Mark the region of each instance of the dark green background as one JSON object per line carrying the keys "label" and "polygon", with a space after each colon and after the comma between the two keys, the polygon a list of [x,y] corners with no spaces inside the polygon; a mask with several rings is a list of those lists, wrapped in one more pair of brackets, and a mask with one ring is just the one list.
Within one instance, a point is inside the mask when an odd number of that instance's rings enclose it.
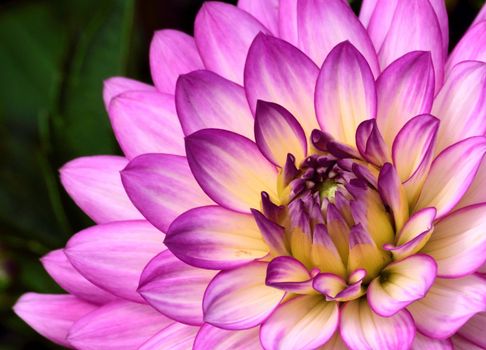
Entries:
{"label": "dark green background", "polygon": [[[0,275],[0,350],[25,349],[56,349],[36,334],[11,312],[11,307],[20,294],[26,291],[53,293],[61,291],[42,269],[38,259],[49,250],[60,248],[74,232],[92,223],[69,199],[59,184],[57,169],[70,159],[83,155],[119,153],[101,99],[102,81],[110,76],[121,75],[149,82],[148,59],[148,47],[153,30],[160,28],[177,28],[191,33],[194,17],[202,2],[197,0],[75,0],[27,1],[0,1]],[[458,40],[474,17],[484,0],[448,0],[452,45]],[[353,1],[353,7],[359,8],[359,1]]]}

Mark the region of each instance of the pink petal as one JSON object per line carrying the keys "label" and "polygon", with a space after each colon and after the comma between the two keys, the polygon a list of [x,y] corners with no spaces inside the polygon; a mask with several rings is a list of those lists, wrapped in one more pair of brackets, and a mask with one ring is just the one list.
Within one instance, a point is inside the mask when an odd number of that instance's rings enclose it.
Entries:
{"label": "pink petal", "polygon": [[207,2],[204,3],[195,20],[195,40],[206,68],[215,72],[220,75],[241,85],[243,81],[243,71],[248,50],[253,40],[259,32],[268,33],[268,30],[256,19],[245,11],[234,6],[220,2]]}
{"label": "pink petal", "polygon": [[432,350],[453,350],[452,342],[448,339],[442,340],[431,338],[424,335],[419,332],[417,332],[415,336],[414,341],[412,345],[412,350],[425,350],[423,349]]}
{"label": "pink petal", "polygon": [[415,321],[418,330],[428,336],[433,338],[444,339],[452,335],[470,319],[474,315],[479,312],[486,311],[486,281],[479,277],[472,275],[463,278],[453,279],[444,279],[438,278],[427,294],[425,298],[415,302],[408,307]]}
{"label": "pink petal", "polygon": [[173,254],[183,261],[194,266],[209,269],[229,269],[252,261],[267,255],[269,250],[252,215],[235,212],[219,206],[207,206],[193,209],[181,215],[171,224],[164,242]]}
{"label": "pink petal", "polygon": [[185,155],[183,139],[184,136],[176,112],[174,98],[172,95],[157,93],[159,92],[145,92],[134,91],[121,94],[112,99],[108,110],[113,130],[120,146],[127,158],[131,159],[141,154],[148,153],[168,153],[172,154]]}
{"label": "pink petal", "polygon": [[266,272],[268,264],[263,262],[252,262],[252,263],[239,267],[235,269],[221,272],[215,277],[209,285],[206,291],[203,302],[204,317],[204,321],[220,328],[231,330],[247,329],[261,324],[272,312],[282,299],[285,292],[275,288],[266,286],[265,281]]}
{"label": "pink petal", "polygon": [[61,181],[67,192],[80,208],[91,218],[98,223],[104,223],[112,221],[125,220],[142,219],[143,217],[133,205],[130,201],[123,188],[120,177],[120,171],[125,167],[128,162],[125,158],[114,156],[92,156],[86,157],[78,158],[67,163],[60,169]]}
{"label": "pink petal", "polygon": [[217,271],[195,268],[177,259],[168,249],[151,260],[145,268],[140,278],[140,283],[138,291],[147,302],[161,313],[172,319],[186,324],[195,325],[201,325],[203,322],[202,305],[203,296],[207,286]]}
{"label": "pink petal", "polygon": [[285,109],[277,104],[262,101],[258,101],[257,105],[255,123],[255,137],[257,145],[263,154],[274,164],[283,168],[286,162],[288,154],[292,154],[295,158],[298,165],[307,156],[307,143],[304,131],[294,116]]}
{"label": "pink petal", "polygon": [[279,306],[265,322],[261,325],[260,337],[263,347],[268,350],[285,349],[293,349],[308,350],[315,349],[325,344],[333,335],[338,326],[339,318],[339,313],[338,304],[334,302],[327,302],[320,296],[314,296],[306,295],[296,297]]}
{"label": "pink petal", "polygon": [[176,105],[181,125],[185,135],[188,135],[199,130],[207,128],[217,128],[232,131],[252,139],[254,138],[253,126],[254,120],[247,101],[243,87],[221,77],[213,72],[204,70],[198,70],[182,76],[178,79],[176,90]]}
{"label": "pink petal", "polygon": [[478,170],[481,161],[486,150],[486,138],[477,136],[469,138],[454,145],[444,150],[433,162],[430,171],[424,184],[423,189],[414,210],[416,210],[426,207],[435,207],[437,210],[437,218],[444,216],[457,204],[472,182]]}
{"label": "pink petal", "polygon": [[155,92],[156,90],[153,86],[134,80],[128,78],[122,77],[112,77],[107,79],[103,83],[103,99],[106,110],[108,110],[111,100],[119,94],[131,91],[144,91]]}
{"label": "pink petal", "polygon": [[399,0],[391,22],[389,30],[379,51],[379,58],[381,67],[384,68],[394,61],[408,52],[420,50],[426,51],[430,51],[434,67],[435,75],[435,91],[442,85],[444,70],[445,52],[442,40],[442,35],[437,17],[432,6],[429,1],[417,0]]}
{"label": "pink petal", "polygon": [[279,5],[279,0],[267,0],[263,1],[259,0],[238,0],[238,7],[244,10],[249,13],[258,20],[276,36],[278,35],[279,31],[278,25]]}
{"label": "pink petal", "polygon": [[484,219],[486,216],[486,203],[482,203],[464,208],[447,216],[436,224],[433,234],[421,252],[431,255],[437,262],[438,266],[438,275],[442,277],[452,278],[466,275],[475,272],[486,260],[486,223]]}
{"label": "pink petal", "polygon": [[152,77],[156,87],[162,92],[173,94],[175,89],[176,82],[179,75],[187,73],[191,71],[204,68],[195,44],[194,39],[190,36],[180,31],[172,30],[161,30],[155,32],[150,47],[150,66]]}
{"label": "pink petal", "polygon": [[95,226],[79,232],[70,239],[66,246],[65,253],[72,265],[89,281],[113,294],[123,298],[139,302],[144,301],[137,292],[138,282],[144,267],[156,254],[165,249],[163,242],[164,235],[146,221],[125,221]]}
{"label": "pink petal", "polygon": [[432,113],[440,118],[441,124],[438,135],[437,153],[446,147],[469,137],[483,135],[486,131],[486,63],[476,62],[463,62],[454,67],[445,84],[439,93],[434,102]]}
{"label": "pink petal", "polygon": [[415,334],[415,328],[413,319],[407,311],[403,310],[392,316],[387,318],[379,316],[372,311],[367,303],[366,299],[360,299],[346,303],[341,312],[340,332],[344,341],[352,350],[371,349],[384,349],[405,350],[409,349],[413,341]]}
{"label": "pink petal", "polygon": [[40,334],[57,344],[70,348],[72,348],[70,342],[66,339],[69,331],[73,324],[80,318],[96,309],[96,306],[70,295],[39,294],[34,293],[23,294],[13,307],[14,312],[30,326]]}
{"label": "pink petal", "polygon": [[486,348],[486,338],[484,337],[484,333],[486,330],[486,312],[481,312],[472,317],[458,332],[458,336],[459,335],[478,346],[483,347],[481,348]]}
{"label": "pink petal", "polygon": [[162,154],[145,154],[132,160],[121,173],[122,182],[129,197],[134,204],[151,223],[162,231],[166,232],[171,222],[180,214],[194,207],[213,204],[212,200],[203,192],[192,175],[186,158],[181,156]]}
{"label": "pink petal", "polygon": [[390,208],[393,214],[395,227],[397,231],[400,230],[408,219],[409,214],[409,210],[405,191],[402,185],[394,166],[387,162],[382,168],[379,174],[378,181],[378,190],[383,200]]}
{"label": "pink petal", "polygon": [[424,208],[414,213],[405,224],[401,230],[397,233],[396,237],[396,241],[398,245],[400,245],[410,241],[422,234],[428,232],[432,230],[434,221],[436,217],[437,212],[435,208]]}
{"label": "pink petal", "polygon": [[41,258],[41,261],[44,267],[51,277],[65,290],[69,293],[74,295],[83,300],[96,304],[103,304],[115,300],[115,296],[100,288],[90,282],[81,275],[72,265],[67,258],[62,249],[58,249],[50,252]]}
{"label": "pink petal", "polygon": [[454,66],[464,61],[469,61],[469,60],[486,62],[486,17],[485,19],[473,25],[466,33],[455,47],[448,59],[446,69],[447,75],[453,70]]}
{"label": "pink petal", "polygon": [[261,192],[266,191],[272,199],[277,200],[276,190],[277,178],[277,171],[260,152],[256,144],[242,136],[228,131],[216,129],[204,129],[186,137],[186,148],[188,160],[191,170],[202,189],[217,203],[231,209],[243,212],[249,212],[250,208],[259,208],[261,199]]}
{"label": "pink petal", "polygon": [[319,70],[315,64],[304,54],[299,50],[285,41],[260,33],[255,39],[248,53],[245,69],[245,89],[251,109],[255,112],[258,100],[273,102],[287,109],[299,122],[309,137],[312,130],[318,127],[313,106],[315,85]]}
{"label": "pink petal", "polygon": [[486,4],[484,4],[481,9],[480,11],[473,22],[472,25],[474,25],[482,21],[486,20]]}
{"label": "pink petal", "polygon": [[367,294],[367,299],[370,306],[374,312],[381,316],[386,317],[392,316],[413,302],[424,297],[428,291],[435,279],[437,271],[437,265],[433,259],[426,255],[413,255],[402,260],[391,263],[381,272],[387,275],[386,280],[382,281],[381,277],[375,278],[368,287]]}
{"label": "pink petal", "polygon": [[457,204],[456,209],[484,202],[486,202],[486,159],[483,158],[479,167],[479,169],[471,185],[464,195],[459,203]]}
{"label": "pink petal", "polygon": [[290,256],[280,256],[273,259],[268,265],[266,279],[266,285],[299,294],[307,294],[315,292],[312,287],[312,278],[306,267],[298,260]]}
{"label": "pink petal", "polygon": [[174,321],[170,320],[153,309],[150,306],[126,301],[120,301],[107,304],[90,313],[76,322],[71,329],[68,338],[69,342],[77,349],[82,350],[131,350],[136,349],[147,341],[158,332],[174,323]]}
{"label": "pink petal", "polygon": [[452,340],[453,348],[455,350],[484,350],[484,348],[482,347],[477,346],[466,339],[459,335],[455,335],[450,339]]}
{"label": "pink petal", "polygon": [[353,45],[346,41],[336,46],[328,55],[323,65],[317,82],[315,98],[315,103],[318,120],[322,130],[328,132],[338,141],[347,145],[355,146],[355,136],[358,125],[362,122],[376,116],[376,95],[373,75],[365,59]]}
{"label": "pink petal", "polygon": [[298,46],[298,29],[297,8],[298,0],[279,0],[279,37],[286,41],[294,46]]}
{"label": "pink petal", "polygon": [[197,333],[198,333],[199,327],[188,326],[180,323],[173,323],[156,334],[140,346],[137,350],[159,350],[163,349],[180,350],[184,350],[191,349]]}
{"label": "pink petal", "polygon": [[377,96],[378,96],[377,117],[376,117],[379,129],[384,138],[386,143],[391,147],[396,136],[408,121],[414,117],[431,111],[434,95],[434,72],[430,52],[415,51],[407,54],[393,62],[385,69],[376,82]]}
{"label": "pink petal", "polygon": [[209,324],[204,324],[200,329],[193,346],[193,350],[217,350],[240,349],[261,349],[259,334],[259,328],[257,327],[246,330],[231,331],[222,329],[212,326]]}
{"label": "pink petal", "polygon": [[366,31],[346,2],[339,0],[311,0],[307,1],[298,2],[297,11],[299,46],[319,67],[331,50],[338,44],[344,41],[348,41],[361,52],[376,77],[379,72],[379,68],[375,51],[372,43]]}

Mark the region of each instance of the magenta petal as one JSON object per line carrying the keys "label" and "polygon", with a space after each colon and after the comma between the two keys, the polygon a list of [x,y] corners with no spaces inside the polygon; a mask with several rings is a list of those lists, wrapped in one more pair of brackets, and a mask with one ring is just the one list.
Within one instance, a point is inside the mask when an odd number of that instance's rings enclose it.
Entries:
{"label": "magenta petal", "polygon": [[310,0],[298,2],[297,7],[297,13],[299,46],[317,65],[321,65],[328,54],[337,44],[344,41],[348,41],[362,53],[371,68],[375,77],[379,72],[379,67],[374,47],[365,29],[356,17],[352,10],[345,1],[339,0]]}
{"label": "magenta petal", "polygon": [[67,192],[80,208],[91,218],[98,223],[104,223],[112,221],[142,219],[143,217],[133,205],[130,201],[122,185],[120,177],[120,171],[127,165],[128,161],[124,158],[116,156],[93,156],[78,158],[67,163],[60,169],[61,181]]}
{"label": "magenta petal", "polygon": [[259,349],[261,348],[259,336],[259,328],[255,327],[247,330],[226,330],[215,327],[205,323],[200,329],[194,343],[193,350],[206,350],[210,349],[212,350],[245,349]]}
{"label": "magenta petal", "polygon": [[254,138],[253,128],[254,120],[245,95],[245,90],[241,86],[223,78],[213,72],[205,70],[198,70],[182,76],[178,79],[176,90],[176,106],[180,122],[185,135],[188,135],[199,130],[207,128],[216,128],[232,131],[252,139]]}
{"label": "magenta petal", "polygon": [[41,258],[41,261],[44,267],[51,277],[66,291],[82,299],[95,304],[103,304],[115,300],[115,296],[93,284],[84,278],[72,265],[67,258],[62,249],[52,251]]}
{"label": "magenta petal", "polygon": [[231,330],[248,329],[256,326],[262,323],[272,312],[282,299],[286,292],[265,285],[265,279],[268,264],[263,262],[253,262],[246,265],[231,270],[219,272],[208,286],[203,301],[204,321],[220,328]]}
{"label": "magenta petal", "polygon": [[204,68],[193,38],[182,32],[174,30],[161,30],[155,32],[150,47],[150,66],[153,80],[157,88],[162,92],[173,94],[175,89],[176,82],[179,75],[187,73],[191,71]]}
{"label": "magenta petal", "polygon": [[307,156],[307,143],[304,131],[296,119],[284,108],[277,104],[262,101],[258,101],[257,105],[255,121],[255,137],[257,145],[263,154],[274,164],[283,168],[286,162],[288,154],[292,154],[295,158],[298,165]]}
{"label": "magenta petal", "polygon": [[86,302],[71,295],[60,295],[46,294],[26,293],[16,303],[13,308],[15,313],[41,335],[58,344],[70,348],[72,347],[67,338],[68,333],[72,326],[77,320],[96,309],[95,305]]}
{"label": "magenta petal", "polygon": [[249,212],[250,208],[258,208],[260,204],[262,191],[267,192],[273,200],[277,201],[276,187],[277,181],[277,173],[275,168],[260,152],[256,144],[250,140],[240,135],[225,130],[213,129],[204,129],[186,137],[186,149],[189,165],[194,176],[203,190],[217,203],[231,209],[243,212]]}
{"label": "magenta petal", "polygon": [[351,43],[346,41],[336,46],[329,54],[323,64],[317,83],[315,94],[315,104],[318,121],[322,130],[328,133],[338,141],[349,146],[355,146],[355,133],[360,123],[376,116],[376,93],[373,75],[368,64],[363,56]]}
{"label": "magenta petal", "polygon": [[299,122],[308,137],[313,130],[318,127],[313,106],[315,84],[319,71],[317,66],[303,53],[295,47],[284,41],[264,34],[259,34],[255,39],[248,53],[245,69],[245,89],[251,109],[255,112],[258,100],[273,102],[287,109]]}
{"label": "magenta petal", "polygon": [[356,144],[358,149],[362,156],[370,162],[380,166],[391,160],[390,153],[379,130],[375,119],[371,119],[365,121],[360,124],[356,132]]}
{"label": "magenta petal", "polygon": [[199,327],[188,326],[180,323],[174,323],[166,327],[149,339],[138,348],[138,350],[159,350],[163,349],[178,350],[184,350],[191,349],[195,338],[198,332]]}
{"label": "magenta petal", "polygon": [[245,11],[234,6],[220,2],[206,2],[199,11],[195,21],[195,40],[206,68],[222,76],[239,84],[243,83],[243,71],[245,63],[245,59],[249,48],[256,35],[261,32],[268,33],[268,30],[256,19]]}
{"label": "magenta petal", "polygon": [[294,46],[298,47],[298,29],[297,8],[298,0],[279,0],[279,37]]}
{"label": "magenta petal", "polygon": [[440,218],[447,214],[459,201],[471,184],[477,172],[486,149],[486,138],[481,136],[470,138],[455,144],[444,150],[433,162],[419,198],[415,207],[414,211],[426,207],[435,207],[437,210],[437,218]]}
{"label": "magenta petal", "polygon": [[285,235],[285,229],[281,226],[270,220],[258,210],[252,209],[252,213],[254,217],[263,238],[269,247],[271,252],[277,256],[284,255],[289,255],[289,249]]}
{"label": "magenta petal", "polygon": [[212,200],[203,192],[192,175],[186,158],[181,156],[162,154],[146,154],[133,159],[121,173],[122,182],[129,197],[134,204],[151,223],[162,231],[166,232],[171,222],[180,214],[194,207],[213,204]]}
{"label": "magenta petal", "polygon": [[434,66],[435,76],[435,86],[436,92],[442,84],[444,72],[445,55],[441,31],[437,17],[432,6],[429,1],[417,0],[398,0],[398,1],[389,30],[379,51],[379,58],[381,67],[384,68],[394,61],[408,52],[420,50],[426,51],[430,51]]}
{"label": "magenta petal", "polygon": [[479,167],[479,169],[471,185],[466,192],[459,203],[457,205],[455,209],[462,208],[467,206],[474,205],[480,203],[486,202],[486,159],[483,158]]}
{"label": "magenta petal", "polygon": [[130,159],[145,153],[167,153],[172,154],[185,155],[183,139],[184,136],[176,112],[174,98],[172,95],[157,93],[159,92],[143,92],[135,91],[121,94],[112,99],[108,110],[113,130],[120,146],[126,156]]}
{"label": "magenta petal", "polygon": [[144,267],[156,254],[165,249],[163,242],[163,234],[146,221],[126,221],[94,226],[79,232],[70,239],[66,246],[65,253],[72,265],[89,281],[113,294],[123,298],[139,302],[143,300],[137,292],[139,279]]}
{"label": "magenta petal", "polygon": [[268,265],[266,279],[266,284],[273,287],[299,294],[306,294],[314,292],[312,286],[312,277],[306,267],[298,260],[290,256],[280,256],[273,259]]}
{"label": "magenta petal", "polygon": [[430,112],[432,107],[435,83],[433,65],[430,53],[420,51],[416,51],[407,54],[401,57],[392,63],[385,69],[376,82],[378,100],[377,117],[376,117],[379,129],[384,138],[386,143],[391,146],[397,134],[409,120],[418,115]]}
{"label": "magenta petal", "polygon": [[175,322],[167,318],[156,311],[149,306],[141,304],[124,301],[120,301],[107,304],[90,313],[76,322],[71,329],[68,338],[69,342],[77,349],[82,350],[131,350],[136,349],[162,329],[167,327]]}
{"label": "magenta petal", "polygon": [[486,280],[474,275],[471,275],[463,278],[449,279],[437,278],[427,295],[422,299],[415,302],[408,307],[416,323],[417,329],[429,337],[443,339],[450,337],[472,317],[477,313],[486,310]]}
{"label": "magenta petal", "polygon": [[108,110],[111,100],[119,94],[131,91],[144,91],[155,92],[156,90],[153,86],[134,80],[128,78],[122,77],[113,77],[106,79],[103,83],[103,100],[105,105],[105,109]]}
{"label": "magenta petal", "polygon": [[244,10],[249,13],[253,16],[258,20],[276,36],[278,35],[279,31],[278,25],[279,7],[279,0],[267,0],[263,1],[259,0],[238,0],[238,7]]}
{"label": "magenta petal", "polygon": [[269,250],[252,215],[235,212],[219,206],[207,206],[193,209],[179,216],[170,226],[164,242],[173,254],[183,261],[193,266],[210,269],[227,269],[244,264],[263,257],[267,255]]}
{"label": "magenta petal", "polygon": [[160,312],[170,318],[183,323],[193,325],[200,325],[203,323],[202,304],[203,296],[207,286],[217,271],[195,268],[181,261],[168,250],[166,250],[158,255],[150,261],[143,271],[140,280],[138,291],[148,303]]}

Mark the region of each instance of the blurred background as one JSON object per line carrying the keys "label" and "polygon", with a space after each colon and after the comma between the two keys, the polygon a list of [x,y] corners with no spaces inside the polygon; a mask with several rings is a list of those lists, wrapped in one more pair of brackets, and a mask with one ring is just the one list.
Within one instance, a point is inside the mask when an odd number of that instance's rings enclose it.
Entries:
{"label": "blurred background", "polygon": [[[72,202],[61,187],[58,178],[58,168],[73,158],[84,155],[120,153],[112,133],[102,102],[102,81],[110,76],[121,75],[149,82],[148,49],[153,31],[160,28],[176,28],[191,34],[195,15],[203,0],[189,0],[2,0],[0,4],[0,152],[2,158],[0,165],[0,350],[34,349],[38,350],[59,348],[42,339],[11,312],[12,305],[22,292],[62,293],[39,264],[39,258],[50,250],[61,248],[72,234],[92,223]],[[452,47],[465,31],[485,0],[448,0],[448,7]],[[360,1],[356,0],[351,3],[355,10],[359,9]]]}

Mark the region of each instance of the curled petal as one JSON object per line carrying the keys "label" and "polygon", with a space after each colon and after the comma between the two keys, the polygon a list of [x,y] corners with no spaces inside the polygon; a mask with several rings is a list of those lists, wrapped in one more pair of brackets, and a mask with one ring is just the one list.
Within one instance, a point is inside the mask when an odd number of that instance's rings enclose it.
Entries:
{"label": "curled petal", "polygon": [[378,190],[385,203],[389,205],[393,213],[395,224],[396,231],[400,230],[408,219],[409,211],[407,199],[404,187],[402,185],[394,166],[389,163],[386,163],[381,170],[378,179]]}
{"label": "curled petal", "polygon": [[361,155],[370,162],[380,166],[391,160],[391,155],[377,126],[375,119],[371,119],[361,123],[356,132],[356,144]]}
{"label": "curled petal", "polygon": [[260,337],[263,347],[268,350],[290,350],[295,349],[308,350],[315,349],[324,344],[331,338],[338,326],[339,318],[338,304],[334,302],[326,302],[322,296],[307,296],[298,296],[280,305],[264,323],[261,327]]}
{"label": "curled petal", "polygon": [[281,256],[272,260],[268,265],[266,279],[266,284],[270,286],[293,292],[299,294],[313,293],[311,276],[308,270],[301,262],[290,256]]}
{"label": "curled petal", "polygon": [[203,302],[204,317],[204,321],[220,328],[231,330],[247,329],[261,324],[272,312],[282,299],[286,292],[265,285],[265,279],[268,264],[263,262],[253,262],[235,269],[220,272],[211,282],[206,291]]}
{"label": "curled petal", "polygon": [[397,235],[396,240],[397,244],[400,245],[408,242],[414,239],[420,235],[425,232],[429,232],[433,227],[433,223],[435,219],[437,212],[435,208],[424,208],[414,213],[405,224],[402,228]]}

